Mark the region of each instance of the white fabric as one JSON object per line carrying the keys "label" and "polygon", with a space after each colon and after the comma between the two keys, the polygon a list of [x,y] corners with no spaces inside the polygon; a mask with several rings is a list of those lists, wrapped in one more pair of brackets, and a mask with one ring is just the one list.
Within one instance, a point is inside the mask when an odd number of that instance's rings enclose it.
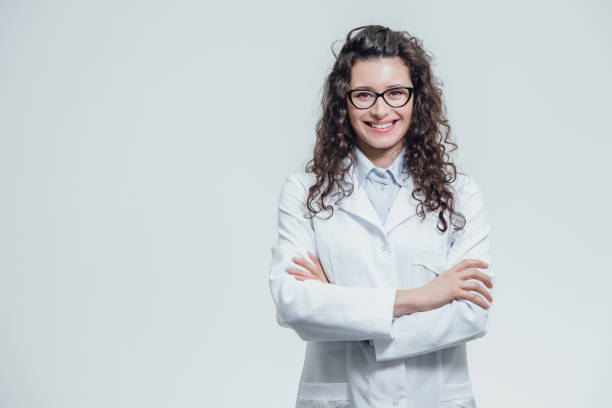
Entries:
{"label": "white fabric", "polygon": [[[363,184],[364,190],[377,213],[382,224],[384,225],[391,207],[401,188],[410,184],[405,181],[407,170],[403,175],[404,167],[404,155],[406,150],[405,146],[391,164],[385,169],[380,168],[375,166],[360,149],[355,146],[353,152],[356,162],[356,172],[359,183]],[[373,345],[373,341],[370,339],[368,344]],[[396,319],[392,317],[393,321]]]}
{"label": "white fabric", "polygon": [[[347,175],[354,188],[353,193],[334,206],[334,213],[324,212],[313,219],[306,218],[308,189],[315,181],[314,174],[298,173],[288,177],[281,191],[278,204],[278,241],[272,248],[269,283],[279,325],[293,329],[307,344],[296,406],[330,406],[339,401],[347,401],[346,407],[364,408],[395,407],[446,407],[474,402],[468,370],[465,343],[486,334],[490,309],[484,309],[464,299],[456,299],[442,307],[431,311],[406,315],[392,319],[396,288],[410,288],[422,286],[464,258],[482,259],[491,265],[483,270],[494,281],[489,238],[489,227],[480,188],[472,178],[461,174],[451,186],[455,191],[456,209],[465,215],[467,223],[463,231],[449,229],[443,234],[436,230],[437,214],[428,214],[423,222],[415,213],[417,202],[412,197],[412,180],[406,176],[407,187],[400,189],[383,224],[357,177],[354,165]],[[316,280],[299,281],[286,272],[289,267],[299,267],[291,261],[293,256],[308,259],[307,250],[318,258],[332,284],[325,284]],[[372,338],[374,347],[367,344]]]}

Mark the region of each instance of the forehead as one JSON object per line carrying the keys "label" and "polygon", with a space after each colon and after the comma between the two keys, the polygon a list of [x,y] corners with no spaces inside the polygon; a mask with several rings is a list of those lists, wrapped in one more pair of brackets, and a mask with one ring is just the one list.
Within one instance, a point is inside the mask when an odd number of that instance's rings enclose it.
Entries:
{"label": "forehead", "polygon": [[376,89],[382,89],[394,85],[408,86],[412,85],[410,78],[409,70],[407,66],[400,57],[383,57],[364,60],[358,60],[351,69],[350,88],[361,87],[368,87]]}

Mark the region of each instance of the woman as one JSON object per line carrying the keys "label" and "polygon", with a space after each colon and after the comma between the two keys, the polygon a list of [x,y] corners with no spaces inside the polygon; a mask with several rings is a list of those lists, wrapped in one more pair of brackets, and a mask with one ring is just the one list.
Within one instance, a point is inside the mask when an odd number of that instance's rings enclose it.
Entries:
{"label": "woman", "polygon": [[350,31],[326,81],[313,159],[306,165],[306,172],[289,175],[279,197],[278,242],[273,248],[269,282],[279,325],[291,328],[308,342],[296,407],[375,407],[476,407],[467,366],[465,342],[485,335],[493,280],[490,263],[489,230],[481,190],[472,178],[457,172],[446,151],[446,145],[457,146],[451,142],[440,91],[430,67],[430,58],[415,37],[380,26],[363,26]]}

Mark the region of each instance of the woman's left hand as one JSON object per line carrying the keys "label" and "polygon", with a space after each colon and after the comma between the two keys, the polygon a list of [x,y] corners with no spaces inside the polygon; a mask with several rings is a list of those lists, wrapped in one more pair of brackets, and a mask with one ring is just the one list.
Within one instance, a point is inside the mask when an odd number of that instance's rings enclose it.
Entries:
{"label": "woman's left hand", "polygon": [[307,252],[310,259],[313,261],[314,265],[301,258],[296,257],[292,258],[293,262],[298,265],[306,269],[309,273],[296,268],[287,268],[288,273],[294,275],[297,280],[302,281],[309,279],[315,279],[320,281],[324,283],[329,283],[327,277],[323,268],[319,262],[316,257],[309,252]]}

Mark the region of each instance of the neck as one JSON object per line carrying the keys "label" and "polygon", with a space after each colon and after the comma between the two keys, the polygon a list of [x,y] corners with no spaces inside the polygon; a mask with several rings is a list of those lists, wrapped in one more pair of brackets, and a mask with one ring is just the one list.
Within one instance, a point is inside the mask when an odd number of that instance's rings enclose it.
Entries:
{"label": "neck", "polygon": [[401,152],[403,147],[403,143],[398,143],[397,145],[387,149],[380,149],[374,148],[357,140],[356,145],[372,163],[377,167],[385,169],[388,168]]}

